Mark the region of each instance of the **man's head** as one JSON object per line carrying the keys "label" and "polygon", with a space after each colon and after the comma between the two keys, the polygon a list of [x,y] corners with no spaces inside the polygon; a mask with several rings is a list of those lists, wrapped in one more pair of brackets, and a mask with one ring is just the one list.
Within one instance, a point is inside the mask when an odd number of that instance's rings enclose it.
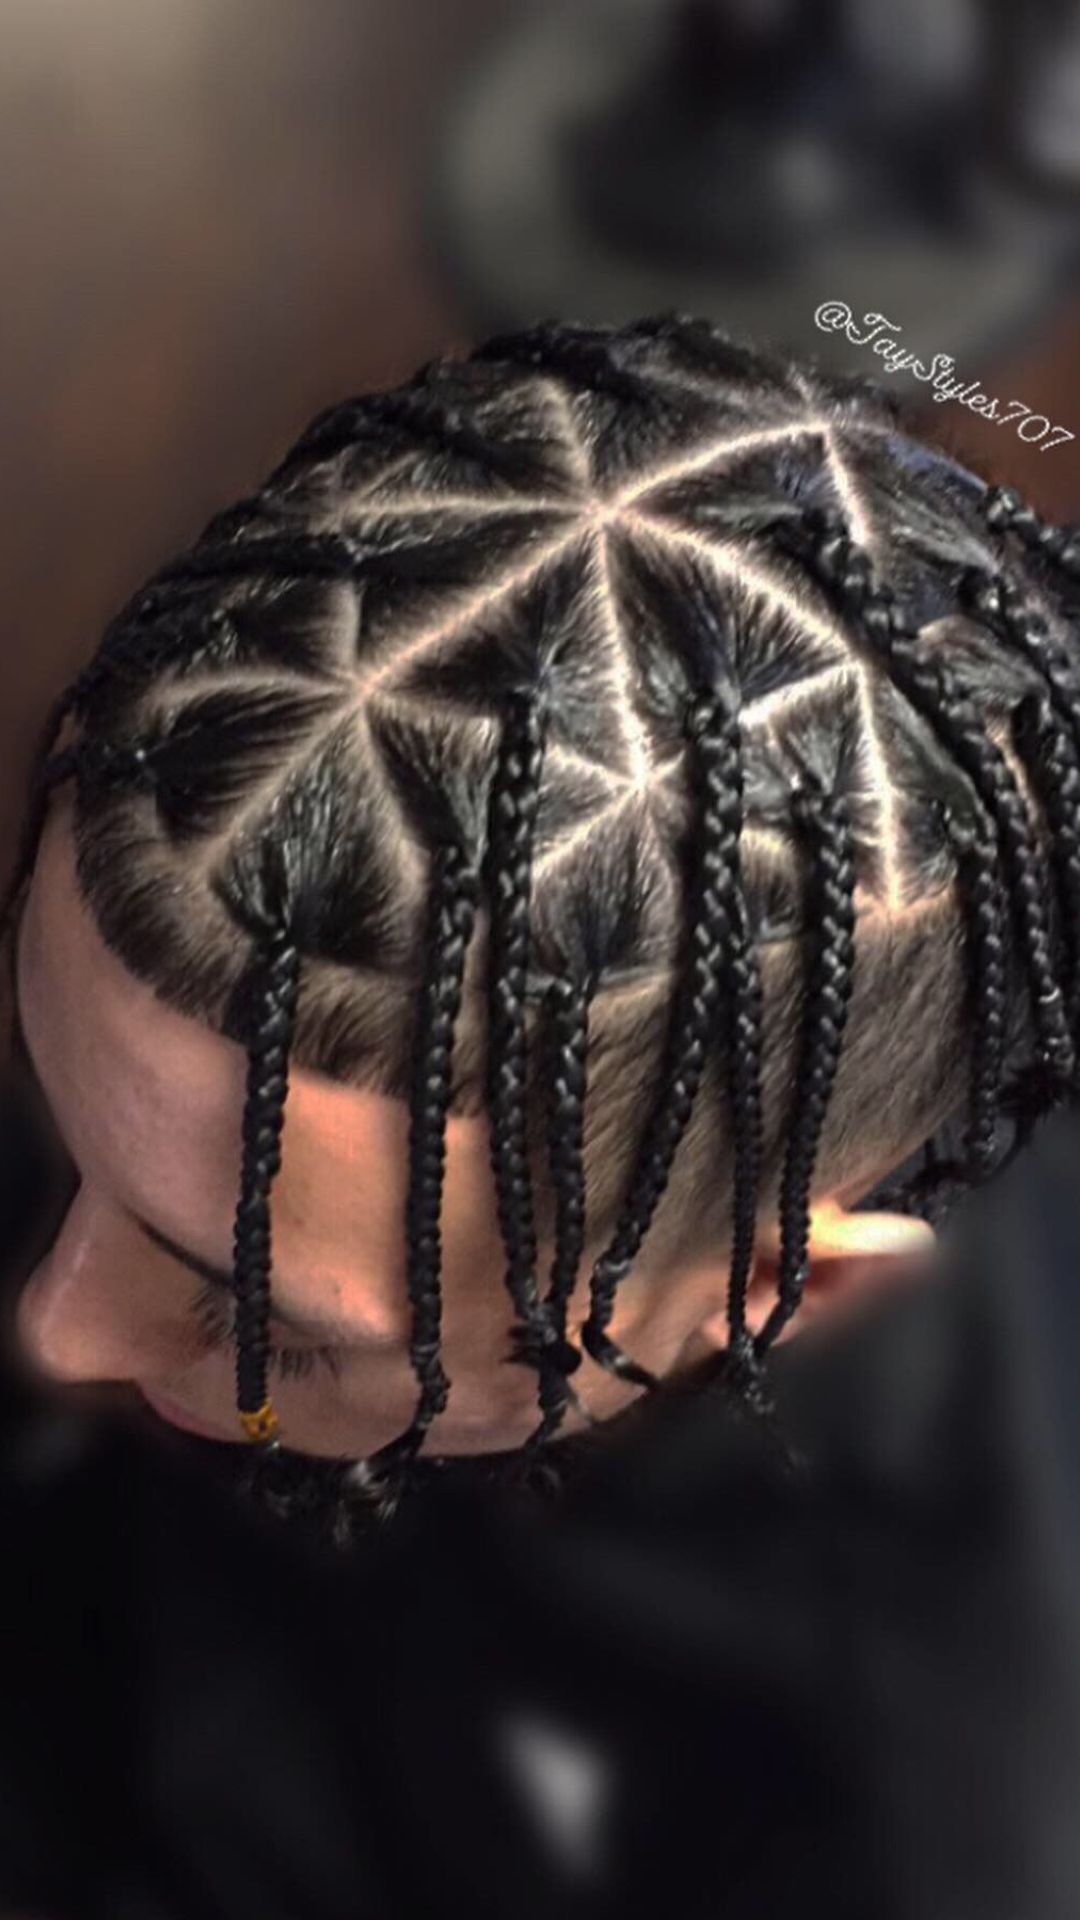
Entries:
{"label": "man's head", "polygon": [[[392,1455],[515,1448],[538,1427],[545,1437],[608,1415],[711,1343],[729,1346],[745,1383],[804,1301],[847,1298],[876,1248],[914,1245],[915,1224],[843,1212],[973,1096],[965,1172],[987,1170],[1009,1044],[1035,1053],[1044,1100],[1070,1082],[1077,890],[1077,745],[1064,716],[1076,652],[1048,556],[1005,550],[979,481],[903,436],[883,403],[729,345],[702,324],[665,320],[619,330],[536,329],[321,416],[256,497],[226,514],[122,612],[53,726],[76,725],[41,787],[52,796],[20,931],[18,992],[29,1045],[82,1186],[22,1305],[27,1342],[59,1374],[135,1379],[164,1405],[228,1435],[235,1331],[240,1405],[257,1429],[270,1382],[284,1441],[303,1453],[366,1458],[406,1433]],[[178,1246],[219,1274],[201,1282],[179,1261]]]}

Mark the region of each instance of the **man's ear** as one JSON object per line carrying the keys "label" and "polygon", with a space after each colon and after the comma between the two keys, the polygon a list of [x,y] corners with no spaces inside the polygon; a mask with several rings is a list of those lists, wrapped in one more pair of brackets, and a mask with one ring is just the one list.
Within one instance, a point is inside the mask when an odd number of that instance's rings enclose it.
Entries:
{"label": "man's ear", "polygon": [[[808,1276],[800,1305],[779,1336],[780,1341],[810,1325],[841,1317],[889,1286],[920,1275],[936,1242],[932,1228],[920,1219],[889,1212],[853,1212],[828,1197],[816,1203],[811,1212]],[[779,1232],[775,1224],[758,1231],[753,1271],[747,1298],[747,1323],[753,1333],[760,1330],[779,1294]],[[704,1332],[722,1347],[726,1342],[726,1316],[720,1313]]]}
{"label": "man's ear", "polygon": [[[927,1221],[898,1213],[850,1211],[833,1198],[824,1198],[812,1207],[809,1243],[809,1272],[800,1306],[780,1337],[804,1326],[847,1313],[889,1286],[922,1273],[937,1238]],[[756,1332],[777,1297],[779,1281],[779,1234],[775,1225],[759,1237],[748,1302],[748,1322]]]}

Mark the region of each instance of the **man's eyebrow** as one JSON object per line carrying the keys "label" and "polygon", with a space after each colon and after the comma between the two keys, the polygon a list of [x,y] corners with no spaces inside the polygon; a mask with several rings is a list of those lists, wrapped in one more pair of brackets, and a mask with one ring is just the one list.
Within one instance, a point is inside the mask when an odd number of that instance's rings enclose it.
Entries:
{"label": "man's eyebrow", "polygon": [[[235,1282],[233,1274],[217,1267],[182,1246],[131,1208],[124,1206],[123,1211],[150,1241],[204,1281],[235,1297]],[[311,1338],[348,1343],[351,1331],[335,1317],[321,1319],[304,1316],[280,1304],[273,1292],[271,1298],[271,1314],[278,1323]],[[32,1081],[35,1092],[48,1109],[48,1101],[27,1042],[17,991],[13,995],[11,1024],[13,1051]]]}

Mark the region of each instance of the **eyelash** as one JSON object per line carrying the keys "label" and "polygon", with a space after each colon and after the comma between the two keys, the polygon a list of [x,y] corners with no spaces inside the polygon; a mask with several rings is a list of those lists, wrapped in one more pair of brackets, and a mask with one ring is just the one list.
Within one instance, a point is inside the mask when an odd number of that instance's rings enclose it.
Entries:
{"label": "eyelash", "polygon": [[[301,1347],[271,1340],[268,1350],[268,1367],[282,1378],[298,1380],[308,1378],[318,1369],[324,1368],[336,1377],[340,1370],[340,1356],[333,1346]],[[215,1350],[235,1350],[236,1338],[234,1318],[219,1289],[208,1281],[200,1285],[192,1307],[193,1316],[207,1345]]]}
{"label": "eyelash", "polygon": [[[60,1171],[52,1206],[59,1222],[79,1184],[78,1171],[48,1107],[40,1095],[35,1075],[29,1070],[18,1047],[12,1056],[15,1076],[30,1107],[30,1124],[38,1129],[38,1140]],[[321,1368],[338,1377],[341,1357],[333,1346],[303,1347],[271,1340],[268,1350],[268,1367],[284,1379],[305,1379]],[[219,1289],[209,1282],[201,1283],[191,1310],[206,1344],[216,1350],[235,1350],[235,1327],[231,1313]]]}

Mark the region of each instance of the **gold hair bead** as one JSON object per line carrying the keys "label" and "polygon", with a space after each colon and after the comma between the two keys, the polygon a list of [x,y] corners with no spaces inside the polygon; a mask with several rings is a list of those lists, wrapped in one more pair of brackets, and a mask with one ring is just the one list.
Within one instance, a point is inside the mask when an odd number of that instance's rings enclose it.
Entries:
{"label": "gold hair bead", "polygon": [[267,1399],[256,1412],[240,1411],[239,1416],[240,1423],[248,1440],[254,1443],[264,1443],[274,1441],[279,1435],[279,1423],[271,1402]]}

